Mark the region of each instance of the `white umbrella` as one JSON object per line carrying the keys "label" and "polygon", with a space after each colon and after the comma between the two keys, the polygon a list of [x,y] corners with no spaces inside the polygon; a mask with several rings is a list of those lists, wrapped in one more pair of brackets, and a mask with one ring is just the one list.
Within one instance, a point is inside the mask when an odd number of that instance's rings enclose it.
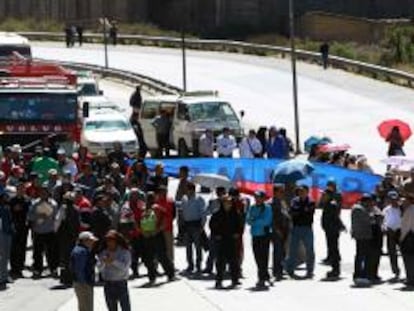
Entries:
{"label": "white umbrella", "polygon": [[381,161],[382,163],[395,167],[399,167],[409,165],[414,165],[414,160],[413,158],[409,158],[405,156],[392,156],[388,158]]}
{"label": "white umbrella", "polygon": [[228,177],[216,174],[199,174],[195,176],[194,176],[192,180],[195,183],[207,188],[214,189],[218,187],[223,187],[227,189],[231,188],[233,185],[231,181]]}

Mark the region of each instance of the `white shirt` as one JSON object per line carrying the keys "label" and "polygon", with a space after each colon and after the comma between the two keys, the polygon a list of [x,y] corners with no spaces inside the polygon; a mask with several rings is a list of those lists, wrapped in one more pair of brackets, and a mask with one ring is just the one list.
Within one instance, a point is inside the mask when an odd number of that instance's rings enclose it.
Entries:
{"label": "white shirt", "polygon": [[233,155],[233,151],[237,148],[237,144],[235,139],[234,136],[230,135],[226,137],[223,134],[217,137],[217,151],[219,155],[227,156],[231,156]]}
{"label": "white shirt", "polygon": [[209,157],[213,157],[214,155],[214,138],[209,136],[205,134],[204,134],[200,137],[199,144],[199,152],[201,156]]}
{"label": "white shirt", "polygon": [[254,138],[244,137],[239,146],[240,150],[240,157],[243,158],[254,158],[254,154],[260,154],[262,151],[262,145],[260,141],[255,137]]}
{"label": "white shirt", "polygon": [[400,209],[399,208],[395,208],[391,206],[387,206],[384,210],[383,212],[384,216],[383,225],[384,229],[390,229],[394,231],[401,229],[402,219],[402,213]]}

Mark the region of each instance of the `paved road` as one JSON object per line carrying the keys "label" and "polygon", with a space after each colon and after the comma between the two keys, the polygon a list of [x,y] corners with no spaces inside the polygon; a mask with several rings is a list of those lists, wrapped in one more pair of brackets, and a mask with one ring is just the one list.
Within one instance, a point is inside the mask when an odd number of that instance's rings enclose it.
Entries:
{"label": "paved road", "polygon": [[[384,168],[379,162],[386,154],[386,146],[377,134],[376,127],[382,120],[390,118],[399,118],[409,121],[414,119],[414,91],[387,83],[381,82],[338,70],[324,71],[316,65],[300,63],[298,68],[299,76],[299,93],[302,140],[312,134],[328,135],[340,143],[350,143],[353,147],[353,152],[367,154],[376,169],[380,171]],[[293,130],[293,115],[289,61],[285,59],[212,52],[188,51],[188,77],[190,90],[203,89],[215,89],[231,100],[237,110],[244,109],[247,113],[245,120],[246,126],[273,125],[286,127],[291,134]],[[110,47],[109,66],[141,72],[179,86],[181,85],[181,67],[180,52],[176,50],[144,47],[120,46]],[[52,59],[60,59],[102,64],[104,59],[102,46],[92,45],[69,50],[58,43],[34,43],[34,56]],[[408,153],[414,152],[414,143],[408,143],[406,147]]]}

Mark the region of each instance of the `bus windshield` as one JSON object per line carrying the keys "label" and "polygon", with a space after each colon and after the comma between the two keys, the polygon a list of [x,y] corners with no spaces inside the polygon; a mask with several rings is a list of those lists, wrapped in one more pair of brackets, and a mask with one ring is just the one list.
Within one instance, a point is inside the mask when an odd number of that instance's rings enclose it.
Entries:
{"label": "bus windshield", "polygon": [[31,58],[31,49],[30,45],[20,44],[16,45],[12,45],[10,44],[6,45],[0,44],[0,59],[10,58],[13,54],[13,52],[17,52],[18,53],[26,58]]}
{"label": "bus windshield", "polygon": [[0,93],[0,121],[5,122],[5,121],[17,123],[18,122],[28,122],[32,123],[50,121],[48,122],[70,123],[76,121],[77,117],[77,98],[76,94],[60,93]]}

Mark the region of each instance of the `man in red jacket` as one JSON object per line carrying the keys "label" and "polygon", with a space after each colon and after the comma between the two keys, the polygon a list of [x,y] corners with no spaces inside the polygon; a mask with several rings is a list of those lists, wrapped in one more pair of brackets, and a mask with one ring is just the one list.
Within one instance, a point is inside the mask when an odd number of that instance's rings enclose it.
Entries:
{"label": "man in red jacket", "polygon": [[167,188],[164,186],[160,186],[156,192],[156,202],[164,211],[164,228],[163,232],[166,245],[167,256],[174,264],[174,249],[173,245],[174,241],[173,234],[173,222],[175,218],[175,205],[173,200],[167,196]]}

